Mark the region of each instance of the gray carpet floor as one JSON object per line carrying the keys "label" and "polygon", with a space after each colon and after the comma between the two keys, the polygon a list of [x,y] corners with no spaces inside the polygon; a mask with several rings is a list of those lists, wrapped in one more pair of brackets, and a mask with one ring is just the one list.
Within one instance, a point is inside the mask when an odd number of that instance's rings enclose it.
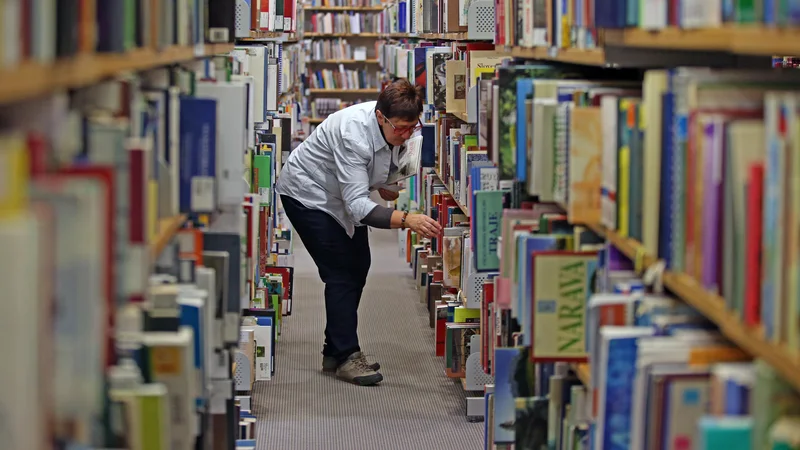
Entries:
{"label": "gray carpet floor", "polygon": [[462,388],[443,374],[443,361],[435,356],[433,330],[428,327],[425,307],[420,304],[418,292],[414,289],[410,269],[398,255],[396,231],[374,230],[370,233],[372,266],[359,311],[359,333],[362,349],[381,363],[384,380],[378,387],[363,387],[347,384],[321,372],[321,348],[325,320],[324,312],[323,287],[314,264],[298,239],[294,244],[295,266],[293,314],[285,318],[283,332],[277,345],[276,374],[272,381],[256,383],[253,396],[253,411],[257,418],[258,450],[311,449],[373,450],[378,449],[427,450],[478,450],[483,448],[483,423],[468,423],[465,417],[465,398]]}

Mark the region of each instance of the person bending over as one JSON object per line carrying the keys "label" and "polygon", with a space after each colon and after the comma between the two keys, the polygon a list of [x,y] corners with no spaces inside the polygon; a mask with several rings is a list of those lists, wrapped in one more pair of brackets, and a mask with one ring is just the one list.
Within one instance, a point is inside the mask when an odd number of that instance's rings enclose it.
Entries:
{"label": "person bending over", "polygon": [[377,187],[382,198],[390,202],[399,196],[396,192],[378,187],[387,183],[390,167],[397,165],[398,148],[421,127],[420,118],[423,102],[420,93],[405,78],[389,85],[380,94],[377,101],[356,104],[328,116],[303,143],[292,152],[286,161],[276,186],[287,216],[315,263],[325,287],[326,326],[323,350],[323,371],[336,373],[337,378],[360,385],[373,385],[383,380],[378,363],[368,361],[361,351],[357,334],[357,311],[370,266],[371,259],[368,237],[368,226],[385,229],[408,228],[427,238],[442,232],[440,224],[426,215],[402,212],[376,204],[368,196]]}

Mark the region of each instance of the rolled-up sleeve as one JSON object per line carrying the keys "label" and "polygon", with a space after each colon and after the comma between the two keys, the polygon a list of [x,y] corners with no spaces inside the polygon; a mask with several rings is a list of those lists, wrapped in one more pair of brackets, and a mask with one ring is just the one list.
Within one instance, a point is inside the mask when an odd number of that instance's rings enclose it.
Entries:
{"label": "rolled-up sleeve", "polygon": [[336,165],[336,174],[341,191],[343,201],[348,212],[356,221],[360,222],[378,205],[369,198],[369,176],[367,168],[372,152],[371,143],[365,130],[359,130],[357,124],[351,123],[342,125],[342,143],[332,150]]}

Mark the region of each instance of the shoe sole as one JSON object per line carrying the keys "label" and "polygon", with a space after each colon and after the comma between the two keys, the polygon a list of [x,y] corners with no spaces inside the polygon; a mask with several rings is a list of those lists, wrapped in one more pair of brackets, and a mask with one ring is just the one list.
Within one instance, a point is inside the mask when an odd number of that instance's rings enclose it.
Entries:
{"label": "shoe sole", "polygon": [[379,383],[383,380],[383,377],[379,372],[373,375],[357,377],[351,380],[346,379],[341,377],[338,378],[356,385],[363,386],[368,386],[375,385]]}

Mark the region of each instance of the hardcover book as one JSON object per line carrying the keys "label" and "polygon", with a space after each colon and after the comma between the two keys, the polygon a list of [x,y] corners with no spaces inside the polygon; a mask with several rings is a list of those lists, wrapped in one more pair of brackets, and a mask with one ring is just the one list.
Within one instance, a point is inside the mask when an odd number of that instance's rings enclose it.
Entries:
{"label": "hardcover book", "polygon": [[533,346],[531,354],[532,361],[537,362],[563,361],[568,362],[586,362],[588,358],[586,347],[586,304],[591,294],[597,262],[596,252],[575,252],[553,251],[551,252],[535,252],[531,257],[531,273],[533,294],[532,305],[532,328]]}

